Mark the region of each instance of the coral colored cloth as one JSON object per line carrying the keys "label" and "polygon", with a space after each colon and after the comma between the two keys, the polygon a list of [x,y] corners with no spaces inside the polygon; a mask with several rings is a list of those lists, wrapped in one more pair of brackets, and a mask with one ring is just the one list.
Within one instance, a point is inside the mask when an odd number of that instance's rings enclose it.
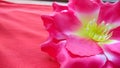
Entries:
{"label": "coral colored cloth", "polygon": [[23,4],[19,4],[11,3],[3,1],[0,1],[0,68],[59,68],[59,64],[48,56],[47,54],[43,53],[40,49],[40,44],[45,41],[48,35],[47,32],[46,32],[41,19],[41,15],[43,14],[47,14],[51,12],[52,12],[52,10],[51,6],[39,5]]}

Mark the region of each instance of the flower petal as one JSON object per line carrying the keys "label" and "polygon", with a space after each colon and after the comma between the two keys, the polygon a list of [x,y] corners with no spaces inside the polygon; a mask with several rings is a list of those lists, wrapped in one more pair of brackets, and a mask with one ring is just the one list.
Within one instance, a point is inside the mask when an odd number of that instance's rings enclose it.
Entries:
{"label": "flower petal", "polygon": [[93,0],[96,1],[100,6],[103,2],[103,0]]}
{"label": "flower petal", "polygon": [[97,56],[84,57],[80,58],[82,57],[76,58],[68,58],[67,56],[68,60],[67,58],[62,64],[61,62],[61,68],[101,68],[105,63],[106,59],[104,55],[95,55]]}
{"label": "flower petal", "polygon": [[105,46],[105,53],[108,58],[108,60],[112,62],[114,65],[115,66],[118,68],[120,68],[120,42],[117,42],[115,43],[103,45]]}
{"label": "flower petal", "polygon": [[95,11],[99,8],[97,3],[95,1],[91,0],[78,0],[80,1],[76,0],[69,0],[69,7],[78,12],[84,12],[82,13],[86,12],[84,13],[90,13]]}
{"label": "flower petal", "polygon": [[66,49],[71,53],[74,55],[83,56],[87,56],[96,55],[102,53],[102,51],[98,44],[92,40],[88,39],[79,38],[73,37],[69,37],[67,40]]}
{"label": "flower petal", "polygon": [[68,10],[68,7],[67,6],[63,6],[58,4],[54,2],[52,5],[54,10],[54,11],[58,12],[64,10]]}
{"label": "flower petal", "polygon": [[107,44],[105,45],[106,49],[110,51],[111,52],[113,52],[120,55],[120,42],[114,42],[116,43]]}
{"label": "flower petal", "polygon": [[120,9],[119,5],[120,7],[120,2],[115,3],[111,4],[113,3],[106,3],[101,5],[101,9],[99,15],[98,22],[106,21],[104,22],[108,23],[115,23],[119,24],[120,20]]}
{"label": "flower petal", "polygon": [[80,1],[76,0],[70,0],[68,6],[69,8],[73,10],[75,14],[82,23],[87,23],[94,19],[96,19],[97,20],[99,12],[100,7],[99,6],[97,2],[93,0],[78,0]]}
{"label": "flower petal", "polygon": [[80,22],[77,18],[72,11],[67,10],[59,13],[56,13],[53,18],[54,18],[55,24],[57,27],[60,27],[58,28],[65,32],[68,31],[72,31],[78,28],[79,28],[81,23]]}
{"label": "flower petal", "polygon": [[53,20],[52,16],[44,15],[40,17],[42,18],[42,19],[46,28],[49,33],[49,37],[59,39],[60,40],[61,39],[65,39],[65,36],[62,32],[54,23],[54,18]]}
{"label": "flower petal", "polygon": [[111,61],[107,61],[102,68],[119,68],[115,66]]}
{"label": "flower petal", "polygon": [[111,29],[112,35],[111,39],[120,40],[120,27],[118,27],[116,28],[112,30]]}
{"label": "flower petal", "polygon": [[73,12],[68,10],[64,11],[58,13],[57,11],[53,16],[42,16],[42,18],[44,22],[47,29],[50,28],[54,29],[53,30],[53,31],[58,30],[62,33],[63,32],[64,33],[68,33],[66,32],[72,31],[80,27],[80,21],[75,17]]}
{"label": "flower petal", "polygon": [[41,50],[47,53],[51,56],[55,58],[56,58],[57,55],[61,50],[64,45],[64,42],[56,39],[49,39],[49,40],[42,44],[41,45]]}

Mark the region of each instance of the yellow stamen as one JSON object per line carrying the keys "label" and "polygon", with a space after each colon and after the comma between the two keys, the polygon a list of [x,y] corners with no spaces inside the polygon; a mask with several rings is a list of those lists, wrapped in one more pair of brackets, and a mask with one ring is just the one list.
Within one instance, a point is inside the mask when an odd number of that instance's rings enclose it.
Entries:
{"label": "yellow stamen", "polygon": [[96,23],[96,19],[94,19],[89,22],[87,24],[86,22],[84,23],[82,23],[82,28],[81,26],[80,31],[79,29],[76,33],[76,35],[89,38],[95,40],[93,41],[102,42],[109,40],[109,39],[112,35],[112,32],[109,31],[111,30],[113,26],[109,24],[105,24],[104,20],[102,23],[98,24]]}

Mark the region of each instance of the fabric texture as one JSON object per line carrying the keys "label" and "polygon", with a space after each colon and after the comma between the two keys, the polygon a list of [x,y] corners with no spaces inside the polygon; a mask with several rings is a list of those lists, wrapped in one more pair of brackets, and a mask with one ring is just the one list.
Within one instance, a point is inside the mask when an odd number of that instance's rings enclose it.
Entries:
{"label": "fabric texture", "polygon": [[43,25],[43,23],[41,19],[41,15],[44,14],[48,14],[52,12],[52,10],[51,6],[43,5],[24,4],[19,4],[11,3],[4,1],[2,1],[0,0],[0,68],[59,68],[59,64],[53,59],[46,54],[41,51],[40,48],[40,44],[45,41],[48,36],[48,34]]}

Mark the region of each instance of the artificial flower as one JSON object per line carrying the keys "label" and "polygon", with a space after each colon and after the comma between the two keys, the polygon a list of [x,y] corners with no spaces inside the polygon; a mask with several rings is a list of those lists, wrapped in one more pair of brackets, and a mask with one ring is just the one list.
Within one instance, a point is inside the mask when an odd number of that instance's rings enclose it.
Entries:
{"label": "artificial flower", "polygon": [[67,6],[63,6],[56,3],[53,3],[53,7],[54,11],[53,14],[47,15],[43,15],[42,18],[47,31],[49,32],[49,35],[48,40],[41,45],[41,49],[45,52],[46,52],[51,56],[57,60],[60,65],[60,68],[120,68],[120,23],[120,1],[114,2],[116,3],[111,3],[107,2],[105,3],[100,0],[69,0]]}

